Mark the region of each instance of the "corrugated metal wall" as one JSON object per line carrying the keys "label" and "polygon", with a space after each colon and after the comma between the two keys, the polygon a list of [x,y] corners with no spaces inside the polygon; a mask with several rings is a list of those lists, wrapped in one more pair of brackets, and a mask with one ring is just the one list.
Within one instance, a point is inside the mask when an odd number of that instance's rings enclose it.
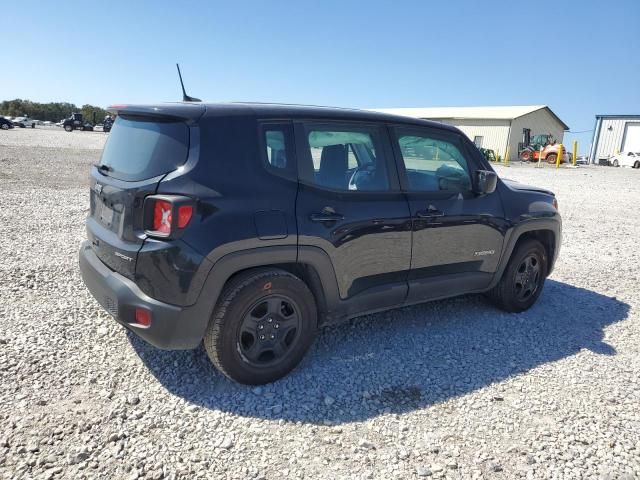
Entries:
{"label": "corrugated metal wall", "polygon": [[[524,128],[530,128],[532,137],[537,134],[552,134],[558,143],[562,143],[564,132],[563,125],[558,122],[546,109],[541,109],[520,117],[513,120],[511,130],[511,134],[509,142],[509,156],[512,161],[518,158],[518,145],[522,140],[522,133]],[[572,146],[564,146],[571,151]]]}
{"label": "corrugated metal wall", "polygon": [[602,120],[597,147],[597,150],[593,156],[595,164],[600,159],[607,159],[619,152],[622,147],[622,142],[626,124],[628,120],[626,119],[611,119],[603,118]]}
{"label": "corrugated metal wall", "polygon": [[440,122],[455,126],[465,133],[472,142],[475,136],[483,136],[481,147],[493,150],[503,157],[507,145],[509,134],[510,124],[510,120],[504,120],[446,119],[435,119]]}

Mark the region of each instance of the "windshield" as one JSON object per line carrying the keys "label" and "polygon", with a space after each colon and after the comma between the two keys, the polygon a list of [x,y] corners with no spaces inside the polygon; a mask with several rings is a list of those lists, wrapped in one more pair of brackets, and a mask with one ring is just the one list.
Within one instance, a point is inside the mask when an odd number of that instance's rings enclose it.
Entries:
{"label": "windshield", "polygon": [[139,181],[167,173],[174,170],[186,161],[189,143],[189,131],[187,125],[182,122],[142,119],[132,117],[118,116],[113,125],[109,138],[106,143],[99,165],[103,167],[101,172],[112,177],[127,181]]}

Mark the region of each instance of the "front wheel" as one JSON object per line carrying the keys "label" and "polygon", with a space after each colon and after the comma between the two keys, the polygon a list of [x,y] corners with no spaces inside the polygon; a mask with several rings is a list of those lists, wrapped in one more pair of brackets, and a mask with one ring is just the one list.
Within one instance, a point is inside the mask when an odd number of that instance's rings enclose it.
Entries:
{"label": "front wheel", "polygon": [[250,271],[231,280],[220,296],[204,338],[204,343],[208,356],[219,371],[229,378],[240,383],[255,385],[269,383],[284,376],[297,366],[314,340],[317,329],[317,312],[314,297],[304,282],[287,271],[272,269]]}
{"label": "front wheel", "polygon": [[556,164],[557,159],[557,155],[555,154],[549,154],[546,158],[546,160],[549,164],[554,165]]}
{"label": "front wheel", "polygon": [[619,163],[617,159],[615,161],[614,159],[612,163],[613,167],[619,167]]}
{"label": "front wheel", "polygon": [[68,132],[72,132],[73,130],[73,126],[69,125],[65,125],[64,128],[65,131]]}
{"label": "front wheel", "polygon": [[640,161],[636,161],[634,164],[633,168],[638,169],[640,169]]}
{"label": "front wheel", "polygon": [[498,307],[508,312],[520,312],[528,309],[535,303],[542,291],[548,270],[548,260],[546,250],[538,240],[530,239],[519,244],[513,252],[500,281],[494,288],[487,293],[487,297]]}
{"label": "front wheel", "polygon": [[0,125],[0,128],[4,130],[8,130],[9,129],[9,125],[5,123],[4,123]]}

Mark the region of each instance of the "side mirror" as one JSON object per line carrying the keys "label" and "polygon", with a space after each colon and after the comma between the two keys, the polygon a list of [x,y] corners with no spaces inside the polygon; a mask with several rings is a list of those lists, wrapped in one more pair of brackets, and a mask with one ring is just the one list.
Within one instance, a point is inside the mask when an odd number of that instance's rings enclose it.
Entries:
{"label": "side mirror", "polygon": [[480,195],[493,193],[496,189],[498,176],[495,172],[486,170],[478,170],[476,172],[475,187],[474,192]]}

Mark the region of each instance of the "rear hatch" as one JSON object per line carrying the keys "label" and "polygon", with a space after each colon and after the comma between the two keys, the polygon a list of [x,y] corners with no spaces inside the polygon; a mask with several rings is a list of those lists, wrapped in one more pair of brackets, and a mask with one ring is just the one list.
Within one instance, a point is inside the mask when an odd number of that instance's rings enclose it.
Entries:
{"label": "rear hatch", "polygon": [[[145,240],[143,213],[144,198],[155,193],[159,182],[166,174],[175,170],[186,162],[189,154],[190,124],[205,111],[202,105],[188,105],[198,110],[186,109],[190,116],[167,115],[166,110],[160,114],[149,107],[120,107],[115,111],[118,115],[104,148],[100,162],[91,168],[90,189],[90,211],[87,221],[87,234],[93,250],[104,264],[125,276],[133,280],[137,256]],[[182,106],[172,112],[185,110]]]}

